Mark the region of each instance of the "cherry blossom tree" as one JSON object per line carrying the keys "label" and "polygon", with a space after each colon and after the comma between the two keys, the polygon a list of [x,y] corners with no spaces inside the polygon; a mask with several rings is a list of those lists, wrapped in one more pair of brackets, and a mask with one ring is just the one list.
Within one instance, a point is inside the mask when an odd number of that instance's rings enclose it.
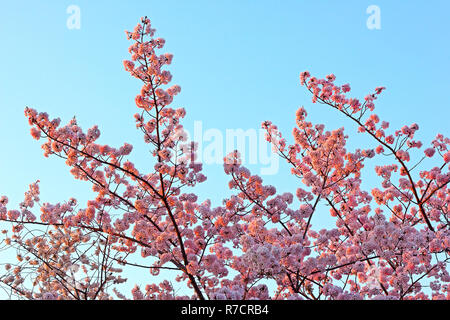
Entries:
{"label": "cherry blossom tree", "polygon": [[[206,180],[197,157],[197,143],[189,141],[181,123],[186,110],[172,107],[173,97],[181,91],[178,85],[170,85],[172,75],[164,68],[172,62],[172,54],[157,54],[166,41],[156,37],[149,19],[145,17],[126,37],[133,42],[129,48],[132,60],[124,61],[125,70],[143,83],[135,100],[138,111],[135,115],[136,126],[150,150],[154,167],[150,172],[140,171],[131,160],[132,145],[126,143],[119,147],[97,144],[101,132],[96,125],[86,131],[79,127],[75,118],[64,125],[46,113],[29,108],[25,109],[33,138],[41,141],[45,157],[55,156],[64,160],[74,178],[91,184],[96,197],[82,204],[73,198],[57,204],[41,203],[38,181],[31,184],[18,208],[8,208],[8,197],[0,198],[0,219],[10,227],[2,231],[1,249],[16,252],[16,259],[1,264],[0,284],[5,293],[15,297],[32,299],[323,299],[450,299],[450,277],[447,266],[450,246],[449,209],[449,184],[450,140],[439,133],[429,147],[422,151],[423,143],[413,139],[419,125],[413,124],[394,131],[374,113],[375,101],[385,88],[379,87],[362,101],[348,96],[350,85],[337,85],[333,74],[319,80],[306,72],[300,74],[300,82],[312,95],[312,101],[325,106],[353,121],[360,132],[374,143],[374,149],[346,150],[348,137],[343,128],[327,131],[324,125],[308,122],[306,108],[297,109],[291,145],[274,124],[266,120],[262,125],[274,150],[291,168],[291,174],[299,179],[299,188],[293,193],[279,194],[274,186],[268,185],[242,165],[238,150],[224,157],[224,167],[232,194],[218,207],[194,194],[196,184]],[[381,179],[381,185],[365,191],[362,185],[362,170],[367,159],[374,157],[391,164],[376,166],[375,172]],[[126,274],[132,268],[142,273],[141,279],[148,285],[135,286],[130,294],[121,290],[119,285],[127,281]],[[316,229],[314,221],[328,219],[332,228]],[[427,163],[433,167],[420,169]],[[185,286],[181,293],[175,288]]]}

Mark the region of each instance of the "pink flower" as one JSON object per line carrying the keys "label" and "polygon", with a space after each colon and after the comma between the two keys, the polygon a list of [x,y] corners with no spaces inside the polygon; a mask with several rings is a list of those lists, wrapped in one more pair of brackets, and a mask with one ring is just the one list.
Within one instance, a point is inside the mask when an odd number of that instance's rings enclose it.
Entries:
{"label": "pink flower", "polygon": [[444,161],[447,163],[449,163],[450,161],[450,151],[446,153],[445,153],[443,157]]}
{"label": "pink flower", "polygon": [[310,76],[310,73],[307,71],[305,71],[301,73],[300,76],[300,81],[302,85],[305,84],[306,78],[307,80]]}
{"label": "pink flower", "polygon": [[379,145],[375,150],[376,153],[379,154],[385,151],[384,150],[384,149],[382,145]]}
{"label": "pink flower", "polygon": [[351,89],[350,85],[348,84],[344,84],[342,87],[343,92],[346,93],[350,91]]}
{"label": "pink flower", "polygon": [[427,148],[424,152],[427,157],[432,157],[435,153],[435,149],[433,148]]}
{"label": "pink flower", "polygon": [[133,71],[134,69],[134,63],[131,61],[127,60],[126,59],[123,63],[126,71]]}
{"label": "pink flower", "polygon": [[327,81],[332,82],[336,79],[335,75],[334,74],[330,74],[326,76]]}
{"label": "pink flower", "polygon": [[395,140],[395,138],[391,135],[389,136],[387,136],[385,140],[387,142],[385,143],[392,144],[393,144]]}
{"label": "pink flower", "polygon": [[32,130],[30,131],[33,138],[37,140],[39,140],[41,136],[41,131],[38,129],[34,127],[30,129]]}

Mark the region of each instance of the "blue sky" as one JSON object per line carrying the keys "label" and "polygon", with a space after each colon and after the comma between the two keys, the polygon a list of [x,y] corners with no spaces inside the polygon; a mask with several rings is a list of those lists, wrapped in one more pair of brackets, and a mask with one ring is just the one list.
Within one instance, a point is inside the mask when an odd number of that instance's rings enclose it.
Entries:
{"label": "blue sky", "polygon": [[[28,184],[40,178],[43,201],[53,202],[62,201],[74,196],[83,201],[90,197],[90,187],[85,183],[74,181],[64,163],[56,158],[44,159],[39,143],[31,138],[23,110],[29,106],[66,121],[76,115],[81,125],[86,129],[97,123],[103,134],[99,142],[119,146],[128,141],[136,147],[131,158],[143,168],[149,165],[146,148],[134,126],[133,115],[136,111],[134,98],[142,85],[123,70],[122,61],[128,58],[128,43],[124,30],[133,28],[141,16],[148,15],[159,36],[166,38],[166,50],[175,55],[171,69],[174,83],[181,85],[182,91],[173,104],[187,108],[184,126],[191,130],[195,120],[202,120],[204,129],[259,128],[262,121],[271,119],[288,137],[293,127],[295,109],[304,104],[312,122],[326,124],[331,130],[345,125],[348,134],[356,135],[356,128],[334,111],[311,103],[309,94],[299,85],[298,74],[305,69],[318,76],[335,73],[338,83],[351,83],[353,94],[361,98],[380,84],[388,88],[377,102],[377,113],[395,127],[416,122],[420,125],[419,137],[428,142],[439,132],[449,136],[450,43],[448,37],[450,29],[450,4],[447,0],[437,1],[362,1],[302,1],[298,0],[272,1],[255,0],[213,1],[80,1],[3,1],[0,7],[0,34],[2,45],[0,52],[0,139],[2,146],[0,161],[0,194],[9,196],[13,204],[19,202]],[[218,206],[227,181],[221,166],[213,165],[204,168],[209,180],[198,189],[201,199],[212,198]],[[265,177],[266,181],[277,186],[280,191],[294,191],[298,181],[292,180],[284,163],[278,175]],[[369,30],[366,26],[368,5],[377,5],[381,11],[381,30]],[[68,5],[78,5],[81,11],[81,29],[69,30],[66,25]],[[349,142],[351,147],[374,147],[366,136],[358,135]]]}

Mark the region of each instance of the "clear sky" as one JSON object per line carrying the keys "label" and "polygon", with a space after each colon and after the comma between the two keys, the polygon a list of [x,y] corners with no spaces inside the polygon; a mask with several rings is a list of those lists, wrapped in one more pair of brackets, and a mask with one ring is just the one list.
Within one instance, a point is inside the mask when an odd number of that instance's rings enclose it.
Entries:
{"label": "clear sky", "polygon": [[[382,85],[388,88],[377,102],[377,113],[395,127],[416,122],[421,126],[419,137],[428,142],[439,132],[449,136],[450,78],[450,2],[446,0],[419,1],[405,0],[304,1],[298,0],[268,1],[259,0],[207,1],[159,1],[41,0],[37,1],[2,1],[0,5],[0,37],[2,44],[0,52],[0,139],[2,147],[0,162],[0,195],[7,194],[13,204],[19,202],[28,184],[40,178],[43,201],[53,202],[62,201],[74,196],[82,201],[89,198],[90,188],[86,183],[74,182],[65,164],[58,158],[44,159],[39,143],[31,138],[23,110],[29,106],[66,121],[76,115],[84,129],[97,123],[103,134],[99,142],[117,146],[127,141],[136,146],[131,158],[143,168],[150,163],[140,135],[135,129],[132,115],[137,111],[133,100],[142,85],[123,70],[122,60],[129,58],[124,30],[133,28],[141,16],[148,15],[159,36],[166,38],[166,50],[175,55],[171,69],[174,82],[183,88],[173,105],[186,107],[185,127],[192,130],[194,121],[202,120],[204,129],[258,129],[263,120],[272,120],[288,137],[294,124],[294,113],[298,106],[305,105],[312,122],[326,124],[327,128],[334,129],[345,125],[348,134],[355,135],[357,129],[332,110],[311,103],[309,94],[299,85],[298,74],[307,69],[314,75],[322,77],[329,73],[335,73],[338,83],[350,83],[354,94],[361,98],[376,87]],[[199,187],[200,199],[212,198],[218,206],[228,180],[219,164],[204,167],[209,180]],[[279,187],[281,191],[295,191],[296,181],[291,179],[284,163],[278,175],[264,177],[266,181]],[[365,10],[371,5],[379,6],[381,14],[381,30],[369,30],[365,24],[369,16]],[[68,5],[77,5],[81,11],[81,29],[67,29]],[[374,147],[366,137],[359,135],[350,142],[352,147]]]}

